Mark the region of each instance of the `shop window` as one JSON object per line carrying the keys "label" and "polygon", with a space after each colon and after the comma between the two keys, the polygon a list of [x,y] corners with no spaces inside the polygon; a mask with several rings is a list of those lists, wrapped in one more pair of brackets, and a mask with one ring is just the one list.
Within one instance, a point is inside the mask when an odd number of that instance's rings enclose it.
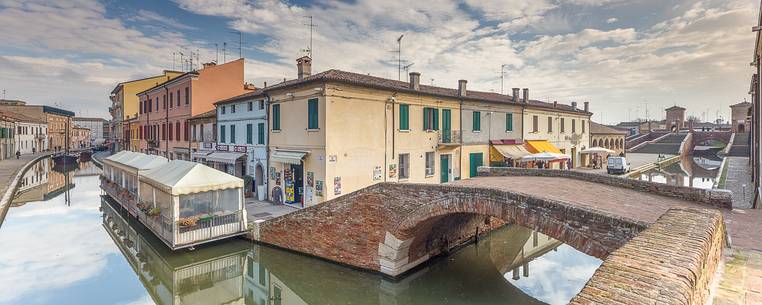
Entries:
{"label": "shop window", "polygon": [[308,100],[308,129],[318,129],[319,127],[319,112],[318,99],[315,98],[313,99]]}
{"label": "shop window", "polygon": [[399,179],[408,179],[409,177],[409,166],[410,168],[409,159],[409,154],[399,154]]}
{"label": "shop window", "polygon": [[433,176],[435,171],[435,153],[433,152],[426,152],[425,157],[426,166],[425,171],[425,175],[428,176]]}
{"label": "shop window", "polygon": [[402,130],[409,130],[409,105],[405,104],[400,104],[399,107],[399,129]]}

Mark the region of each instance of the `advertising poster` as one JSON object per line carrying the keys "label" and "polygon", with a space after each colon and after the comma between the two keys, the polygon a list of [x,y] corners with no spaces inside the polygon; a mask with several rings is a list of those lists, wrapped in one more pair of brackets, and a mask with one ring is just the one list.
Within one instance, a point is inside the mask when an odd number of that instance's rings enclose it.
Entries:
{"label": "advertising poster", "polygon": [[381,166],[377,166],[374,168],[373,175],[373,179],[374,181],[381,180],[382,178],[382,170]]}
{"label": "advertising poster", "polygon": [[315,183],[315,195],[319,197],[323,197],[323,181],[319,180],[316,180]]}
{"label": "advertising poster", "polygon": [[388,172],[389,178],[395,178],[397,174],[397,165],[395,164],[389,164],[389,167]]}
{"label": "advertising poster", "polygon": [[314,173],[312,172],[307,172],[307,186],[309,187],[313,187],[314,185]]}
{"label": "advertising poster", "polygon": [[334,194],[336,195],[340,195],[341,193],[341,177],[335,177],[334,180]]}

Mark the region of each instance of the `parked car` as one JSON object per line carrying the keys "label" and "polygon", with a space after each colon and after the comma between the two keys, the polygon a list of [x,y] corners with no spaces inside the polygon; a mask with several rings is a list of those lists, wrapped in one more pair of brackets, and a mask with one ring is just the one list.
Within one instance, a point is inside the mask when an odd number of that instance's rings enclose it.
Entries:
{"label": "parked car", "polygon": [[630,171],[630,163],[628,163],[625,157],[609,157],[607,163],[607,170],[608,174],[624,174]]}

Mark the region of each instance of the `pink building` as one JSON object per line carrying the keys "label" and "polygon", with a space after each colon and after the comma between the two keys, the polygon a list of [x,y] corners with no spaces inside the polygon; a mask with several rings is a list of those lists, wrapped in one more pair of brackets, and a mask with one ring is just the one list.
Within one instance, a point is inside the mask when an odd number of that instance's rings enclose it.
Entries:
{"label": "pink building", "polygon": [[140,151],[145,153],[158,154],[171,159],[182,159],[189,160],[190,144],[190,127],[187,120],[191,117],[214,109],[214,102],[242,94],[251,90],[244,83],[244,59],[240,59],[220,65],[204,64],[202,69],[185,73],[171,80],[164,82],[137,94],[139,99],[139,114],[136,122],[139,126],[140,144]]}

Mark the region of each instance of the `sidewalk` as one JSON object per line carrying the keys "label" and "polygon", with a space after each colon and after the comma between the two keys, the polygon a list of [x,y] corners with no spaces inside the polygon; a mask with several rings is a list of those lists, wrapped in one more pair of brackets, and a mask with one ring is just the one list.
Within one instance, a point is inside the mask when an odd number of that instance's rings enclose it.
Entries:
{"label": "sidewalk", "polygon": [[725,189],[732,191],[733,204],[733,208],[747,209],[752,207],[753,192],[754,186],[751,180],[751,170],[748,157],[727,157],[728,161],[726,166],[728,167],[725,185]]}
{"label": "sidewalk", "polygon": [[245,201],[247,214],[247,221],[251,223],[265,220],[281,216],[299,210],[299,208],[289,206],[281,204],[274,204],[269,202],[256,200],[248,197]]}

